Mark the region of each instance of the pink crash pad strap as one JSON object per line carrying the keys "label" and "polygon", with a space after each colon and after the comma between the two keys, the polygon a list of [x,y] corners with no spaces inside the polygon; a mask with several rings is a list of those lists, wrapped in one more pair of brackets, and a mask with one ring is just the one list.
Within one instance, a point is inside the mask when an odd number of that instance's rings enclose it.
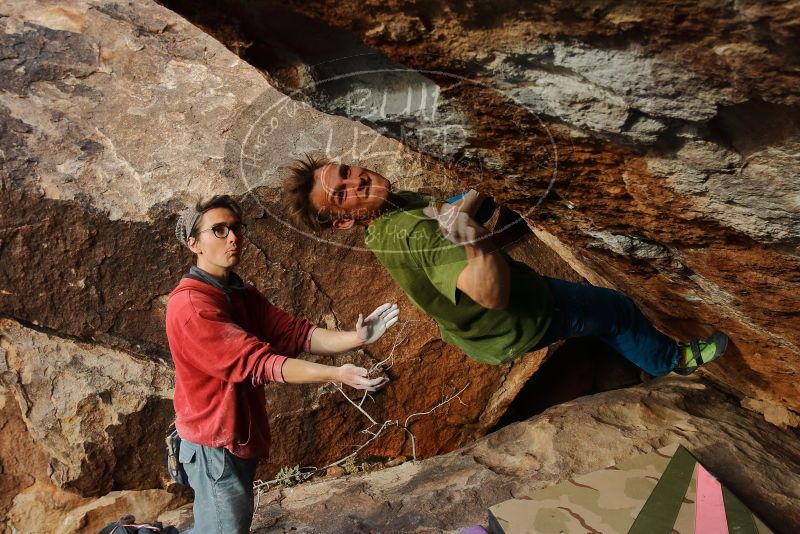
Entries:
{"label": "pink crash pad strap", "polygon": [[710,534],[729,534],[721,485],[701,464],[696,463],[697,479],[695,524],[695,533]]}

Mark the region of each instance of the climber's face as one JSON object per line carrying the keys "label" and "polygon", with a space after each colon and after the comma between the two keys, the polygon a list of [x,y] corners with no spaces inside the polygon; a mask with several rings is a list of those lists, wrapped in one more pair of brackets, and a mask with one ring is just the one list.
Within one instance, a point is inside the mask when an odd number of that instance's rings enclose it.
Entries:
{"label": "climber's face", "polygon": [[367,224],[379,215],[390,193],[390,182],[381,175],[366,168],[340,164],[328,163],[315,171],[315,182],[310,195],[310,201],[322,216],[332,219],[332,224],[335,228],[344,229],[350,228],[355,224]]}

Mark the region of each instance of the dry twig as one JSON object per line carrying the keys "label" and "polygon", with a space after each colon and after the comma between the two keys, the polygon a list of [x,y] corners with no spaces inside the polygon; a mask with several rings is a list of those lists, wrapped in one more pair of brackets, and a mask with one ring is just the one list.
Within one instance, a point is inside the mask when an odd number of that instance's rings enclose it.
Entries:
{"label": "dry twig", "polygon": [[[305,481],[317,473],[342,464],[354,457],[376,439],[388,428],[396,427],[402,429],[410,437],[412,446],[412,461],[416,462],[416,438],[410,427],[412,418],[428,415],[455,399],[464,405],[459,396],[466,390],[470,383],[465,384],[458,392],[444,399],[426,411],[414,413],[406,417],[403,423],[398,420],[389,420],[379,423],[363,408],[363,404],[368,395],[367,391],[358,403],[345,393],[341,383],[331,383],[335,389],[369,421],[370,425],[360,432],[370,436],[367,440],[356,446],[352,452],[344,457],[320,468],[308,466],[299,468],[300,472],[266,481],[257,480],[254,484],[256,495],[255,509],[257,510],[261,493],[267,491],[276,485],[285,484],[289,482],[298,483]],[[374,365],[369,370],[369,375],[387,370],[393,366],[394,351],[399,344],[406,339],[402,337],[407,324],[421,321],[410,320],[403,322],[387,357]]]}

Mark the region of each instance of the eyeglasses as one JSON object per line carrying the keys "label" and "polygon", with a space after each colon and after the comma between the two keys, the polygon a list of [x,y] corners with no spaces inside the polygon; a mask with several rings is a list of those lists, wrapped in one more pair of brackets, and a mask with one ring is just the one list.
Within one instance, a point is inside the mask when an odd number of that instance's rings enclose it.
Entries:
{"label": "eyeglasses", "polygon": [[247,225],[242,223],[236,223],[229,226],[225,224],[217,224],[210,228],[196,232],[199,233],[197,234],[208,231],[212,231],[215,237],[221,239],[227,238],[230,231],[233,231],[236,236],[241,237],[246,233]]}

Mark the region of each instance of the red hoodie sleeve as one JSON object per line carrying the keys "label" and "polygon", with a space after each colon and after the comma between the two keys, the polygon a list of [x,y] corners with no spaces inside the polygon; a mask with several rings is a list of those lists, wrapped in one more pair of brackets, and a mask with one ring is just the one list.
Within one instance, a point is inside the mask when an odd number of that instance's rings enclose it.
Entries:
{"label": "red hoodie sleeve", "polygon": [[316,326],[306,320],[291,315],[270,303],[264,296],[259,294],[262,302],[262,313],[263,329],[266,338],[270,340],[277,351],[292,357],[309,350],[310,338]]}
{"label": "red hoodie sleeve", "polygon": [[182,344],[182,351],[188,363],[209,375],[227,382],[242,382],[250,379],[255,386],[270,381],[283,382],[281,368],[287,357],[278,353],[272,345],[261,340],[238,326],[228,314],[216,308],[204,306],[202,300],[189,293],[188,296],[190,311],[188,318],[179,330]]}

